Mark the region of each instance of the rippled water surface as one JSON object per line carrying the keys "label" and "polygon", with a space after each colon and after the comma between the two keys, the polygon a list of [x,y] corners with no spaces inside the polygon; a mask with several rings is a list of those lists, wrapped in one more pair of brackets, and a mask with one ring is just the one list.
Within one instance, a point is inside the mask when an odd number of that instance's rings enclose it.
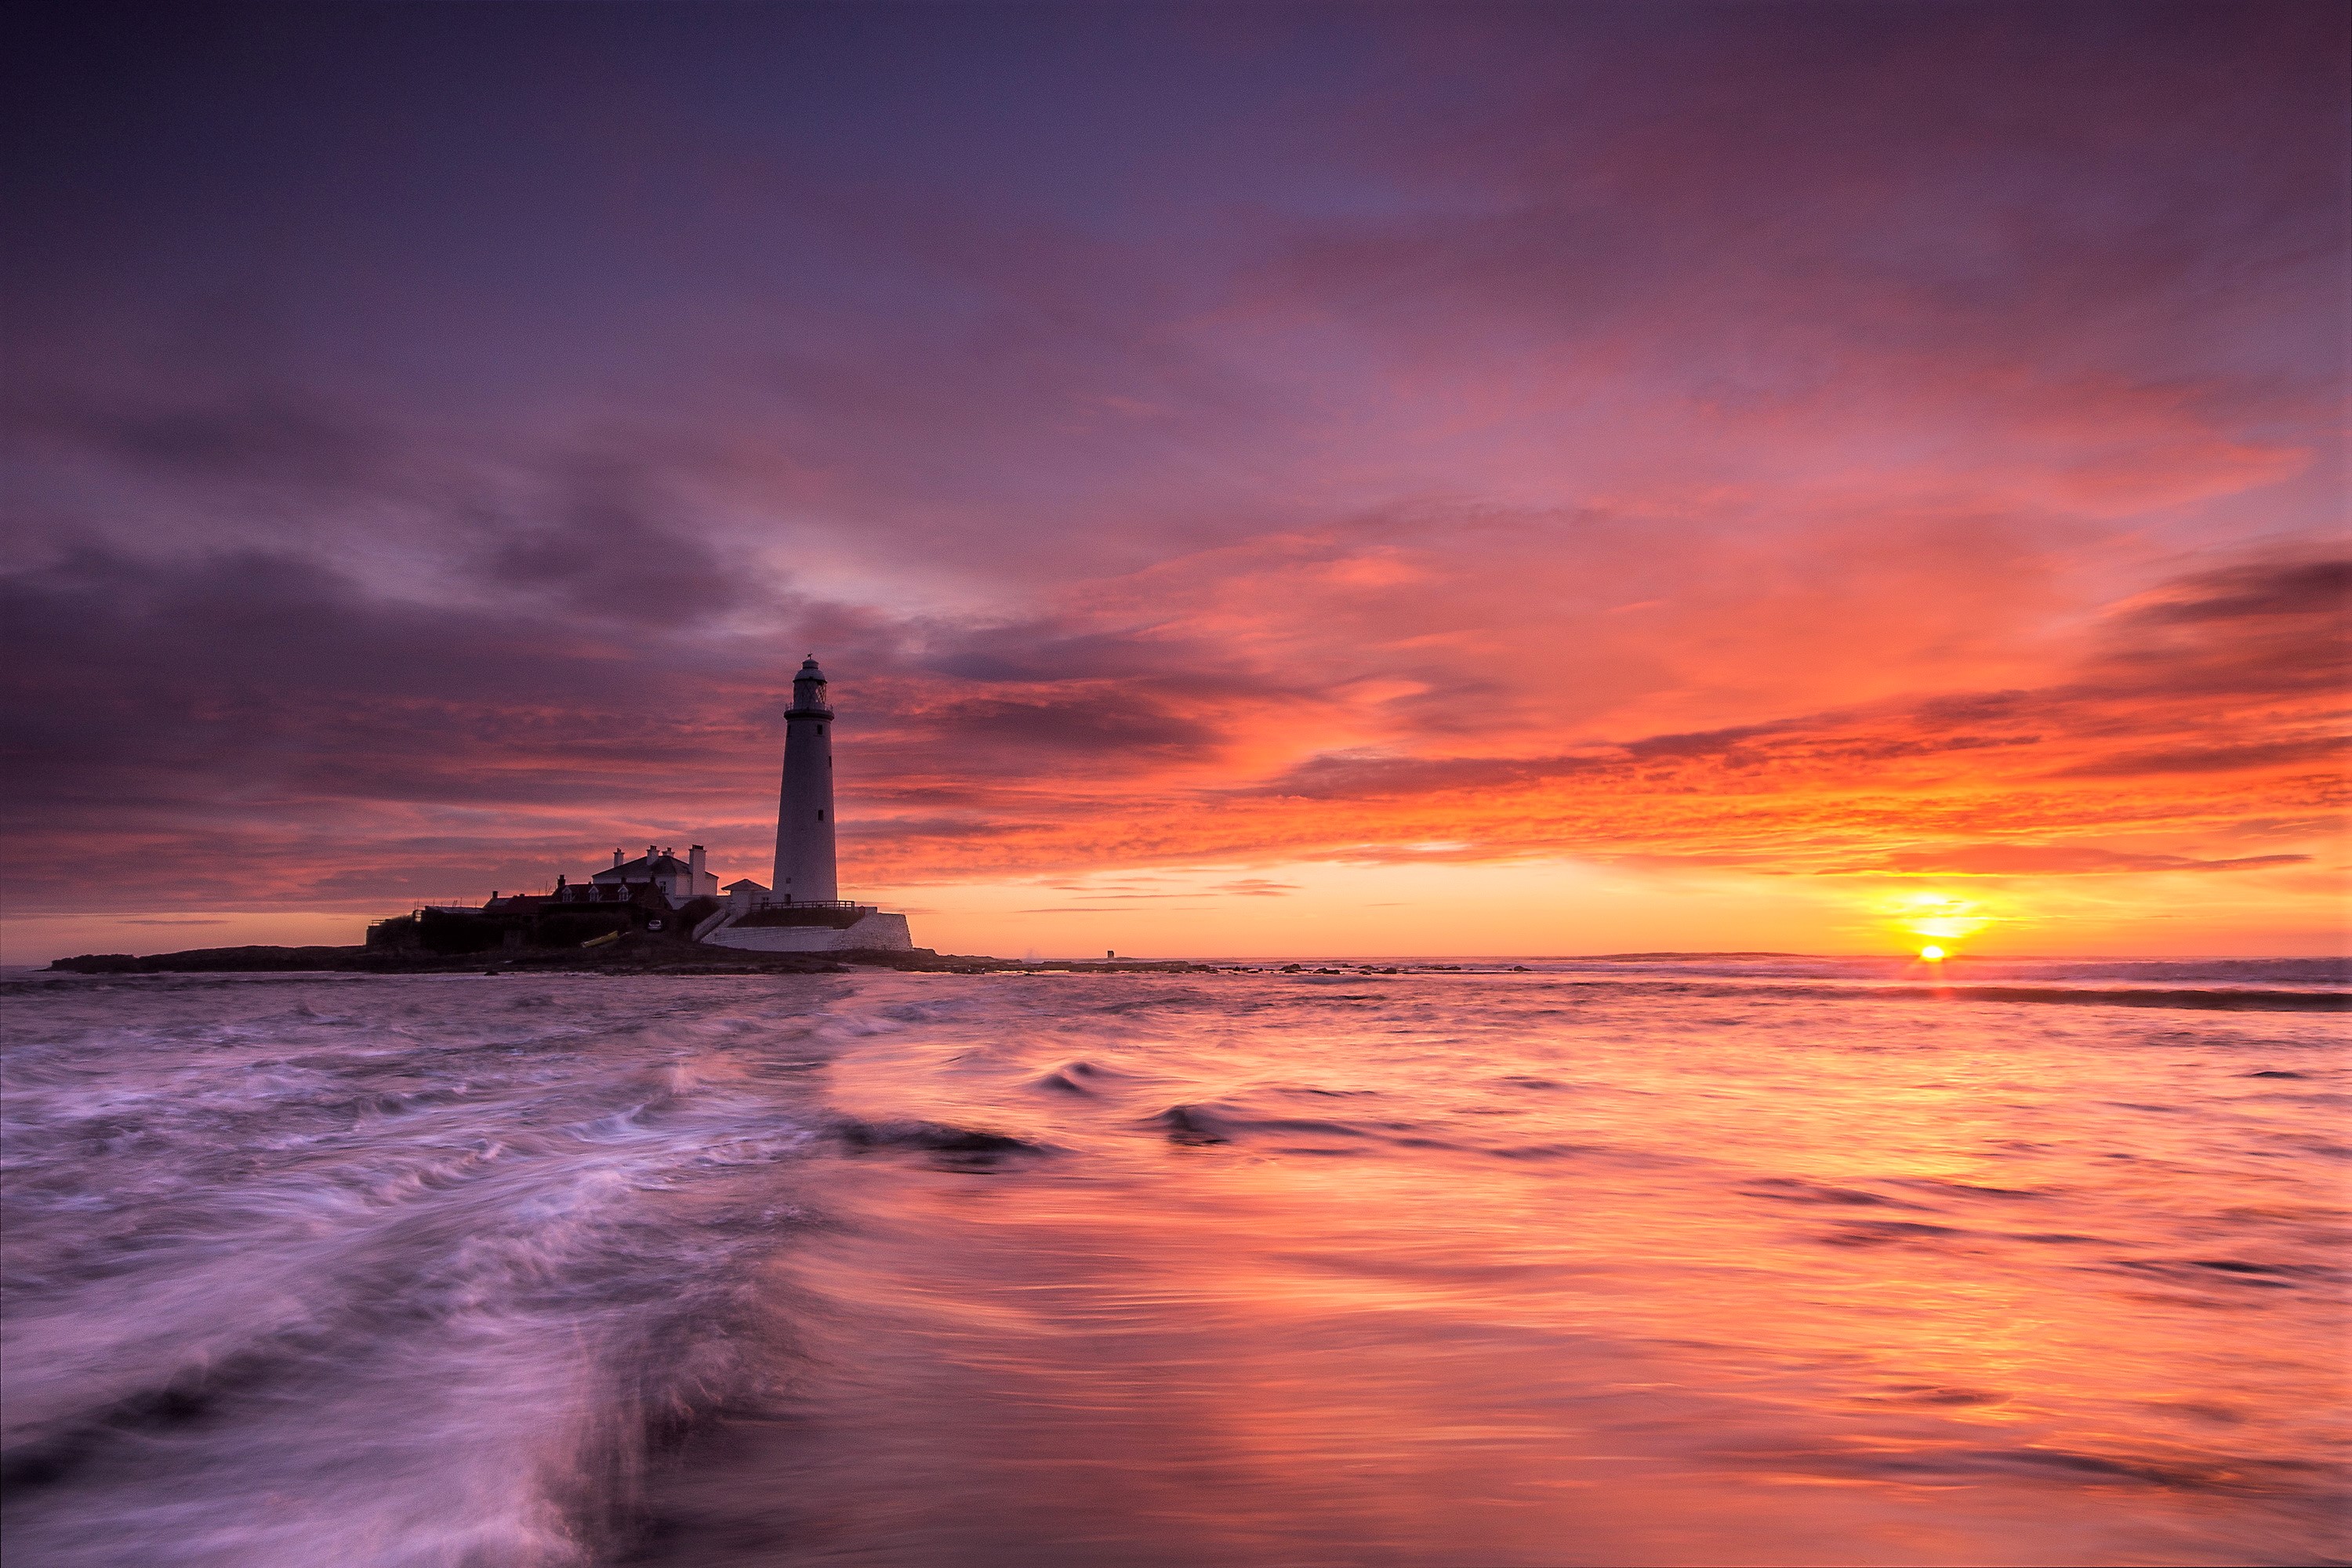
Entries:
{"label": "rippled water surface", "polygon": [[2340,1016],[2280,1007],[2337,984],[2315,965],[2011,965],[1953,988],[1888,966],[1759,959],[1453,972],[961,976],[35,979],[6,984],[5,1532],[11,1564],[1495,1563],[2343,1562],[2345,1059]]}

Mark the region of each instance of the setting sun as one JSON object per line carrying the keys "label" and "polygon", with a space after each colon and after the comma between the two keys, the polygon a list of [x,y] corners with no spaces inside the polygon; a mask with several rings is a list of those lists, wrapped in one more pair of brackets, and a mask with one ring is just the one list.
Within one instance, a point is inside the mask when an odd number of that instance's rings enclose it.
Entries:
{"label": "setting sun", "polygon": [[1931,944],[1921,948],[1918,953],[1919,959],[1928,962],[1940,962],[1946,958],[1947,952],[1945,949],[1939,946]]}

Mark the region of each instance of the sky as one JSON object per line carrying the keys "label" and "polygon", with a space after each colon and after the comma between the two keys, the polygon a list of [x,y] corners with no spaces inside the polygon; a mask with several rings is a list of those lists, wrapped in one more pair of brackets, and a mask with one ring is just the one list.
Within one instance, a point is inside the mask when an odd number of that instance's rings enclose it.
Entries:
{"label": "sky", "polygon": [[2325,4],[978,5],[545,4],[20,7],[7,54],[1,571],[8,962],[254,942],[341,942],[414,903],[541,889],[649,845],[706,844],[722,879],[765,873],[790,674],[813,651],[833,679],[844,892],[908,910],[921,944],[996,955],[1536,954],[1658,950],[2252,955],[2343,950],[2348,13]]}

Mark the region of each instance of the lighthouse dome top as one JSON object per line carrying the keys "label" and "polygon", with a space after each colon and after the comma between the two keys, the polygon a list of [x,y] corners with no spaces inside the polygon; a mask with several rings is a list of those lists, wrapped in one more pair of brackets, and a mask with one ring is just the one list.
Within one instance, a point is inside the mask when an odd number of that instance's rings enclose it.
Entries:
{"label": "lighthouse dome top", "polygon": [[796,714],[820,714],[831,717],[826,693],[828,682],[812,654],[805,660],[793,680],[793,699],[790,711]]}

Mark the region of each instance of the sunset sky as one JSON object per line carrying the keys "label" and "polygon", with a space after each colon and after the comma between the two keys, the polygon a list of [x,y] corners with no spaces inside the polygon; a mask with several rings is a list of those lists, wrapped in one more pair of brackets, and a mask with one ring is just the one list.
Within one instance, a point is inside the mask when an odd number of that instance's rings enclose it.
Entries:
{"label": "sunset sky", "polygon": [[707,843],[721,877],[766,876],[789,675],[814,650],[835,680],[844,889],[908,911],[923,945],[997,954],[1546,954],[1653,949],[2246,954],[2336,952],[2342,941],[2347,13],[2339,4],[1870,4],[1693,5],[310,5],[35,8],[8,50],[5,573],[8,962],[257,942],[342,942],[416,901],[541,888],[646,846]]}

